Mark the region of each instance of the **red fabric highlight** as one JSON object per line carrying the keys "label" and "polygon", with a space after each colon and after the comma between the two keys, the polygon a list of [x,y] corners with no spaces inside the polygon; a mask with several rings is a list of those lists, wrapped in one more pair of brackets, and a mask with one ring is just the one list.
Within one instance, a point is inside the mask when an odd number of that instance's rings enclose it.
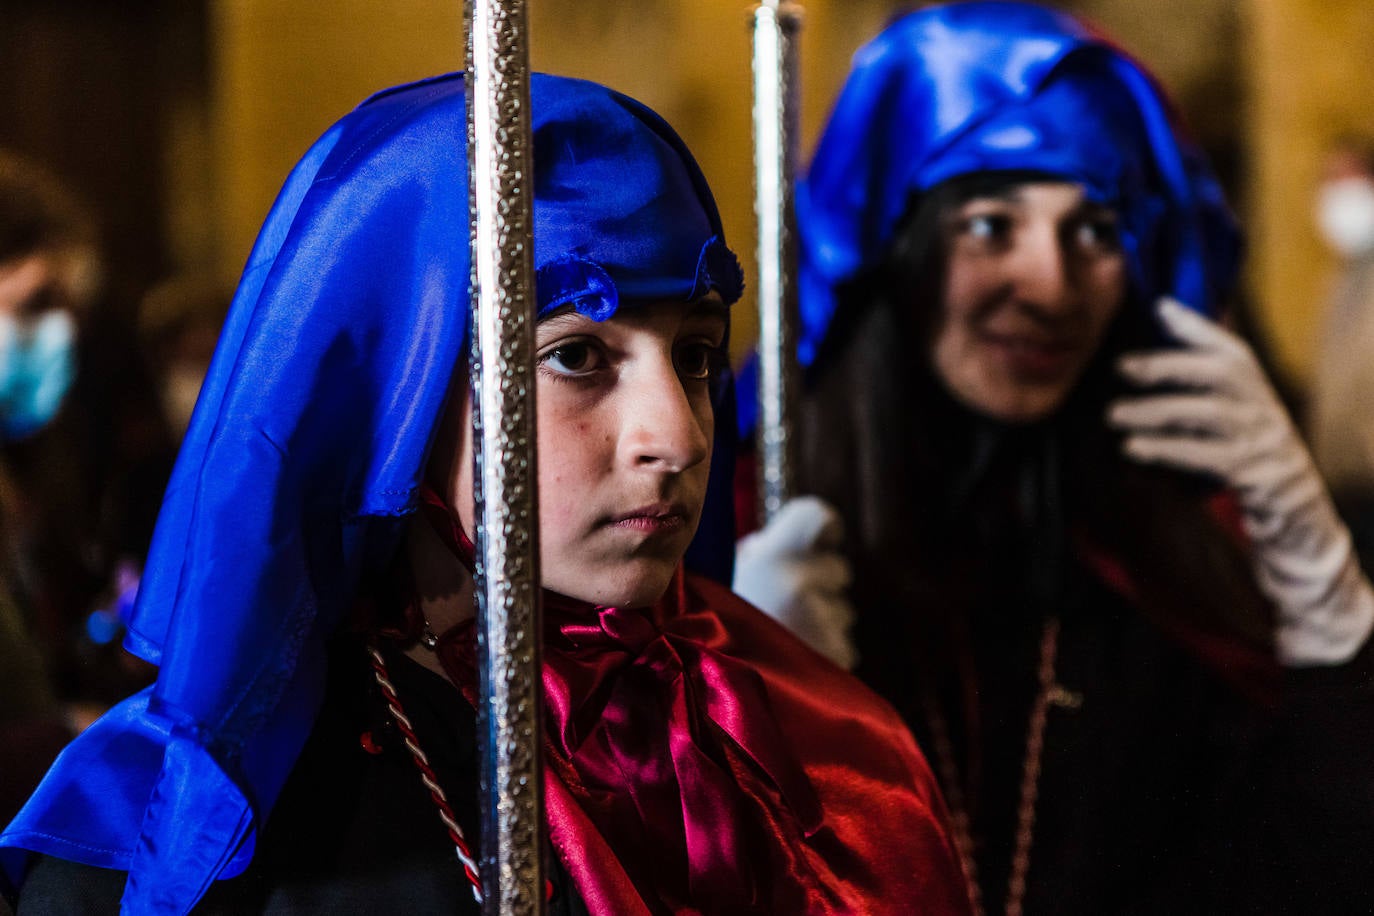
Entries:
{"label": "red fabric highlight", "polygon": [[[862,684],[809,649],[777,624],[714,582],[679,571],[663,599],[647,610],[599,607],[544,592],[545,783],[548,825],[555,847],[591,911],[622,914],[714,913],[879,914],[968,914],[969,903],[946,812],[926,763],[896,713]],[[447,672],[472,703],[478,699],[474,620],[441,636],[437,652]],[[471,545],[447,511],[438,531],[465,563],[472,564]]]}
{"label": "red fabric highlight", "polygon": [[[1177,616],[1163,618],[1157,614],[1149,617],[1169,636],[1239,694],[1259,706],[1272,709],[1278,705],[1281,682],[1281,671],[1273,654],[1239,642],[1233,637],[1206,631]],[[1109,588],[1137,607],[1143,607],[1142,597],[1134,578],[1117,557],[1089,544],[1079,543],[1078,549],[1087,567]],[[1208,505],[1226,525],[1228,504],[1225,499],[1213,498]],[[1237,505],[1235,520],[1237,537],[1243,539],[1245,534],[1239,527],[1239,510]]]}

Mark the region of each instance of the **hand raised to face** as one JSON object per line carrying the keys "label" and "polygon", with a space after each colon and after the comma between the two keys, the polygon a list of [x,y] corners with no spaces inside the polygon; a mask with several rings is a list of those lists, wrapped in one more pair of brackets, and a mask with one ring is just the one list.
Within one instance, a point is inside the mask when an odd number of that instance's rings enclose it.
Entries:
{"label": "hand raised to face", "polygon": [[1128,458],[1217,477],[1238,495],[1247,534],[1253,539],[1256,574],[1260,587],[1280,611],[1277,644],[1280,660],[1293,665],[1328,664],[1349,660],[1374,630],[1374,594],[1354,557],[1349,532],[1338,518],[1322,481],[1301,439],[1250,348],[1237,336],[1179,303],[1166,299],[1157,304],[1160,323],[1183,347],[1125,355],[1117,363],[1122,374],[1136,385],[1167,389],[1122,398],[1109,407],[1108,422],[1125,432],[1123,448]]}

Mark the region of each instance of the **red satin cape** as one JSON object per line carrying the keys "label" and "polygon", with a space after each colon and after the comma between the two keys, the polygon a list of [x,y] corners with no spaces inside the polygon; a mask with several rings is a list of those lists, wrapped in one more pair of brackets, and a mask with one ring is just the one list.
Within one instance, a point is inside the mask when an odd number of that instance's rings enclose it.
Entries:
{"label": "red satin cape", "polygon": [[[650,609],[609,609],[544,592],[545,798],[550,839],[592,914],[968,914],[966,886],[935,780],[900,717],[874,693],[718,583],[678,570],[665,596]],[[444,634],[438,650],[445,668],[471,702],[478,702],[473,621]],[[455,523],[447,525],[429,515],[459,557],[470,563],[471,549]]]}

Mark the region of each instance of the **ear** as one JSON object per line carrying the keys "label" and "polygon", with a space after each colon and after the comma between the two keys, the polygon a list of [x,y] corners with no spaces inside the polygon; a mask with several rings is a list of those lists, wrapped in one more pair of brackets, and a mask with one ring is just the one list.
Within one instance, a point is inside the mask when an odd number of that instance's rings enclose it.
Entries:
{"label": "ear", "polygon": [[465,359],[456,367],[425,470],[425,481],[456,512],[465,531],[475,533],[475,508],[473,434],[473,406]]}

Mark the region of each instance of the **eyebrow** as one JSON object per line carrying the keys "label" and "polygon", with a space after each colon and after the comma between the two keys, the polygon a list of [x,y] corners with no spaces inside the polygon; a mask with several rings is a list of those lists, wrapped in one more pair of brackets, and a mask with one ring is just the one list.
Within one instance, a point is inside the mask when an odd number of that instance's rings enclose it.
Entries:
{"label": "eyebrow", "polygon": [[990,200],[1011,203],[1021,203],[1023,198],[1023,187],[1019,185],[1010,185],[1010,186],[982,191],[970,194],[957,200],[955,204],[955,209],[982,201]]}
{"label": "eyebrow", "polygon": [[728,324],[731,309],[718,298],[709,297],[697,300],[685,317],[689,320],[700,319],[718,319]]}
{"label": "eyebrow", "polygon": [[[731,309],[716,297],[704,297],[694,302],[684,317],[685,320],[710,319],[717,319],[728,324]],[[537,319],[536,326],[541,328],[550,325],[556,328],[561,325],[580,323],[583,320],[591,320],[582,315],[571,305],[563,305]]]}
{"label": "eyebrow", "polygon": [[[951,209],[951,215],[957,215],[958,211],[965,207],[983,201],[993,201],[1019,206],[1024,204],[1023,186],[1018,185],[973,195],[960,201]],[[1113,205],[1084,198],[1066,212],[1066,216],[1075,217],[1092,216],[1096,217],[1105,215],[1120,219],[1120,213]]]}
{"label": "eyebrow", "polygon": [[577,324],[584,320],[591,321],[579,312],[571,304],[558,307],[546,314],[537,318],[535,325],[537,330],[551,325],[556,329],[563,325]]}
{"label": "eyebrow", "polygon": [[1096,215],[1109,215],[1116,218],[1120,218],[1120,214],[1117,208],[1109,204],[1091,200],[1085,198],[1076,209],[1080,213],[1086,213]]}

